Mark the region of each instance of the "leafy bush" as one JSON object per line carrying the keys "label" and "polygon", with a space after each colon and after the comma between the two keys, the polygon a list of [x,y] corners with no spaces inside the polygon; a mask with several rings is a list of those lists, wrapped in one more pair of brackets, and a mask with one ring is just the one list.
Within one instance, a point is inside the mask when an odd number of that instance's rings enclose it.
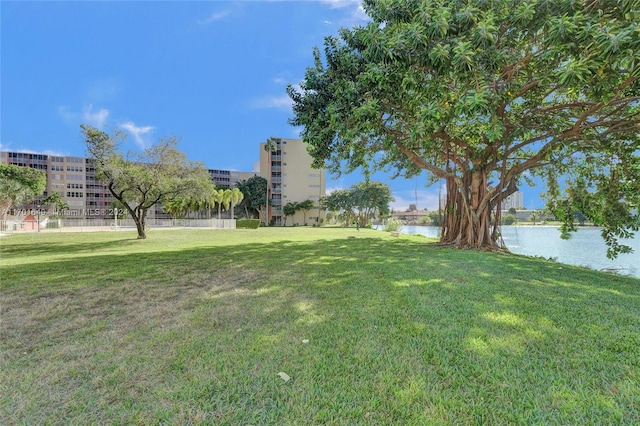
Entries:
{"label": "leafy bush", "polygon": [[400,220],[396,219],[390,219],[386,222],[385,227],[385,231],[390,232],[400,231],[402,227],[402,223]]}
{"label": "leafy bush", "polygon": [[241,229],[255,229],[259,228],[261,221],[258,219],[241,219],[236,221],[236,228]]}
{"label": "leafy bush", "polygon": [[509,214],[502,217],[502,224],[505,225],[512,225],[516,223],[517,222],[517,218],[516,216],[512,214]]}

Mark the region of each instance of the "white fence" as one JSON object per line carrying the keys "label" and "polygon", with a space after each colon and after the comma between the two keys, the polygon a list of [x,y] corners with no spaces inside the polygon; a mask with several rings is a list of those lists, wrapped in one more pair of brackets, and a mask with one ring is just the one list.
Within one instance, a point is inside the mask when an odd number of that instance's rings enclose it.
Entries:
{"label": "white fence", "polygon": [[[74,218],[52,219],[45,218],[38,224],[37,220],[12,220],[0,221],[0,232],[5,233],[32,232],[75,232],[136,230],[136,225],[132,219],[122,219],[117,220],[111,219],[94,219]],[[193,228],[228,229],[236,229],[236,219],[147,219],[145,223],[146,229]]]}

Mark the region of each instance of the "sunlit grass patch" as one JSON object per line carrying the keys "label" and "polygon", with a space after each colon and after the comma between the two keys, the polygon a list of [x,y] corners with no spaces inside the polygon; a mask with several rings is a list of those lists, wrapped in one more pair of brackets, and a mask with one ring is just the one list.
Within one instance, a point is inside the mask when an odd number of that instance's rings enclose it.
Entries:
{"label": "sunlit grass patch", "polygon": [[121,233],[16,235],[0,239],[2,283],[2,351],[0,381],[2,422],[9,424],[58,423],[175,424],[513,424],[639,423],[640,379],[640,287],[637,279],[620,277],[523,257],[435,248],[426,240],[366,230],[293,228],[226,231],[154,231],[143,243]]}

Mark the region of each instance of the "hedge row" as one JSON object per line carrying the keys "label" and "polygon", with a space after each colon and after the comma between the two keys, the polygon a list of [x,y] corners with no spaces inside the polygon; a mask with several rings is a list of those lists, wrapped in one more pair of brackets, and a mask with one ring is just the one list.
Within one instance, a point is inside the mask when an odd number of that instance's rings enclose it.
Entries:
{"label": "hedge row", "polygon": [[261,221],[258,219],[240,219],[236,221],[236,228],[239,229],[255,229],[259,228]]}

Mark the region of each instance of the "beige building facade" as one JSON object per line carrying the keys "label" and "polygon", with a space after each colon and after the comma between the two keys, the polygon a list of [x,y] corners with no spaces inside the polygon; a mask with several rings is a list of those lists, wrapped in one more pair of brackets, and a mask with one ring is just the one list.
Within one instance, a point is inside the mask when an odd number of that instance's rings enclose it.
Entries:
{"label": "beige building facade", "polygon": [[[269,222],[276,226],[289,225],[319,225],[323,223],[325,218],[325,211],[319,206],[320,198],[325,195],[326,185],[325,169],[312,169],[312,158],[307,151],[306,146],[301,139],[291,139],[272,137],[274,151],[265,150],[266,142],[260,143],[260,175],[268,180],[270,203],[268,214]],[[310,199],[314,204],[314,208],[305,212],[299,211],[292,217],[285,218],[284,207],[287,203],[302,202]]]}
{"label": "beige building facade", "polygon": [[[304,213],[299,211],[293,219],[289,217],[287,225],[298,224],[319,224],[324,218],[324,211],[318,209],[318,201],[325,192],[325,179],[324,170],[315,170],[311,168],[312,161],[302,140],[292,139],[272,138],[276,143],[276,150],[269,155],[264,149],[265,143],[260,143],[260,154],[259,171],[248,172],[214,169],[209,169],[211,180],[218,188],[232,188],[240,181],[259,175],[269,180],[271,204],[269,211],[269,220],[275,225],[285,225],[283,206],[288,202],[299,202],[311,199],[317,207]],[[55,212],[62,215],[93,219],[109,218],[113,216],[113,197],[103,183],[95,179],[95,168],[92,160],[87,158],[4,151],[0,151],[0,163],[34,168],[46,172],[47,184],[45,192],[42,196],[25,206],[16,206],[8,213],[13,216],[22,216],[21,210],[38,208],[40,200],[56,191],[69,208],[63,212]],[[149,218],[166,216],[160,206],[158,211],[149,211]]]}

